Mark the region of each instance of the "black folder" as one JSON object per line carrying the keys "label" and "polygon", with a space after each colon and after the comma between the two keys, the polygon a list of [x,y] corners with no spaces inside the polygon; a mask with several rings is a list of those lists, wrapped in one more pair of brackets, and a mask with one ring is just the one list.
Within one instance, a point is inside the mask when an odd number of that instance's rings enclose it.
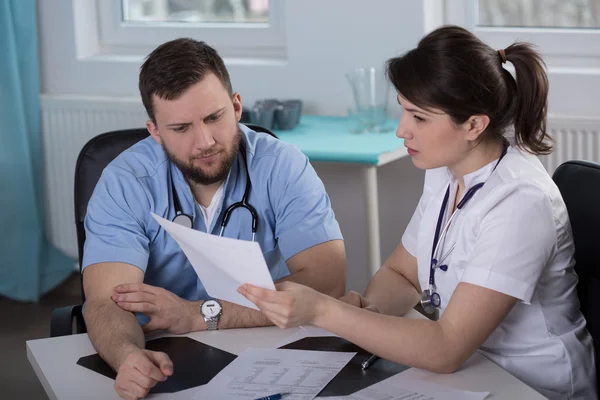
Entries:
{"label": "black folder", "polygon": [[[186,337],[165,337],[146,342],[146,349],[167,353],[174,364],[174,373],[165,382],[160,382],[151,389],[149,393],[172,393],[206,384],[233,360],[237,357],[227,352]],[[97,354],[79,358],[77,364],[101,374],[112,379],[116,379],[116,372]]]}
{"label": "black folder", "polygon": [[340,337],[326,336],[328,337],[310,337],[304,338],[281,347],[283,349],[313,350],[322,351],[355,352],[357,353],[352,359],[319,394],[319,397],[336,396],[346,396],[379,382],[403,371],[409,368],[409,367],[383,359],[379,359],[372,364],[367,370],[363,370],[361,365],[371,354],[360,347]]}

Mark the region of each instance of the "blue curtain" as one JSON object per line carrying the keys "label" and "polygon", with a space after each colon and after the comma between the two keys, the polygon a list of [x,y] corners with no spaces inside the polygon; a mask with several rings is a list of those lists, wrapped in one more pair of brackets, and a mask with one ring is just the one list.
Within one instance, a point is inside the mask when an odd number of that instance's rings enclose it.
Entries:
{"label": "blue curtain", "polygon": [[42,158],[40,118],[38,56],[35,0],[0,0],[0,290],[0,295],[23,301],[37,301],[41,295],[56,286],[73,271],[74,262],[49,244],[44,234]]}

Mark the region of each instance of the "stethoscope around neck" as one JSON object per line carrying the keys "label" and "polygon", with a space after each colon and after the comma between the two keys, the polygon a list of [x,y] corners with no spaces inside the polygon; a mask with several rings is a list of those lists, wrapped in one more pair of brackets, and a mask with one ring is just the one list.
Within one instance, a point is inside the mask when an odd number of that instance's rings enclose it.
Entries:
{"label": "stethoscope around neck", "polygon": [[[245,150],[241,144],[240,149],[246,173],[246,186],[241,201],[231,204],[225,211],[221,224],[219,236],[223,236],[224,231],[231,217],[233,211],[238,208],[244,208],[250,212],[252,219],[251,225],[252,233],[252,241],[255,241],[258,224],[258,214],[256,210],[252,205],[248,203],[248,199],[251,187],[251,183]],[[171,189],[175,212],[175,216],[171,221],[185,227],[192,228],[193,224],[193,217],[190,215],[183,212],[175,187],[174,182],[171,175]],[[169,168],[169,174],[171,174],[170,167]]]}
{"label": "stethoscope around neck", "polygon": [[[433,314],[436,308],[440,308],[442,301],[441,297],[437,290],[435,282],[435,272],[438,268],[444,272],[448,270],[448,265],[443,262],[454,248],[454,246],[444,255],[439,254],[442,248],[441,244],[445,242],[445,238],[448,232],[450,225],[456,214],[462,210],[479,189],[483,187],[485,182],[480,182],[469,189],[458,204],[455,210],[442,229],[442,225],[450,194],[450,185],[448,185],[440,210],[436,227],[432,248],[431,262],[430,266],[428,288],[422,291],[420,302],[424,311],[429,314]],[[508,142],[504,141],[504,146],[503,151],[494,168],[494,171],[507,152],[508,146]]]}

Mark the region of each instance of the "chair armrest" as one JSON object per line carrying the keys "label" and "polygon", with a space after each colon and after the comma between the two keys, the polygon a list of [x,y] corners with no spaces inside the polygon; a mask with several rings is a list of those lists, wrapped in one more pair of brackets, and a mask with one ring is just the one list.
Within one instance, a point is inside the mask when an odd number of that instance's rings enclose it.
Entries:
{"label": "chair armrest", "polygon": [[[85,323],[83,318],[82,309],[82,305],[73,305],[54,309],[51,315],[51,321],[50,336],[54,337],[70,335],[78,333],[85,333],[86,331]],[[75,322],[75,332],[73,328],[73,322]]]}

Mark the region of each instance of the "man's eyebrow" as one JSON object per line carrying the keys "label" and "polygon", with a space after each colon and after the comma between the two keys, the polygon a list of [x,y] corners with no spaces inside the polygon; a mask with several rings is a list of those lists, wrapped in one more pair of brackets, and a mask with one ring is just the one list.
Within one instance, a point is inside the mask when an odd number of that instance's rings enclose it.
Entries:
{"label": "man's eyebrow", "polygon": [[[188,126],[192,125],[192,122],[176,122],[165,125],[168,127],[179,127]],[[209,114],[202,119],[205,119],[220,113],[221,112],[226,109],[226,107],[222,107],[222,108],[215,111],[210,114]]]}
{"label": "man's eyebrow", "polygon": [[226,107],[222,107],[222,108],[213,112],[205,117],[206,118],[217,115],[218,114],[224,110],[225,110]]}

